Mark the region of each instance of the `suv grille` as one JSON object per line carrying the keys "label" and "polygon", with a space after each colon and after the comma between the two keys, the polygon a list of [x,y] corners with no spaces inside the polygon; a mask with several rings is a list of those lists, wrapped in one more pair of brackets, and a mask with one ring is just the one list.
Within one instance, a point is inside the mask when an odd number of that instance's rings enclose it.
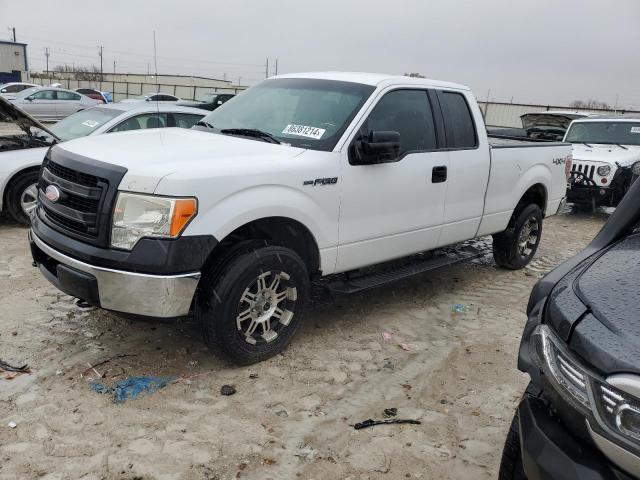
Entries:
{"label": "suv grille", "polygon": [[[60,229],[73,232],[84,237],[97,238],[99,234],[100,205],[108,188],[108,181],[103,178],[77,171],[48,160],[43,167],[39,187],[39,198],[40,210],[47,222]],[[53,202],[46,198],[45,191],[49,185],[54,185],[61,191],[60,197],[57,201]]]}
{"label": "suv grille", "polygon": [[587,178],[593,180],[596,168],[596,165],[591,165],[574,160],[572,170],[579,172]]}

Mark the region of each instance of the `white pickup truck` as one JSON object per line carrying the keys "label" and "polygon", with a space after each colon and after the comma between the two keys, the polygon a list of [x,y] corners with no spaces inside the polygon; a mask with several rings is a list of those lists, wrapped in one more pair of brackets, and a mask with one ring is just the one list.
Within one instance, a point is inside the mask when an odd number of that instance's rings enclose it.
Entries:
{"label": "white pickup truck", "polygon": [[[69,141],[52,148],[44,162],[39,183],[39,204],[32,216],[30,239],[35,264],[57,288],[90,304],[113,311],[152,317],[177,317],[193,312],[201,322],[207,344],[240,365],[266,359],[284,349],[300,326],[312,279],[330,276],[343,291],[354,291],[429,269],[429,254],[420,255],[414,268],[395,260],[484,235],[493,235],[494,258],[500,266],[512,269],[524,267],[534,255],[541,239],[543,216],[556,214],[565,194],[572,149],[569,144],[501,139],[489,144],[481,112],[471,91],[465,86],[429,80],[374,74],[336,72],[286,75],[266,80],[219,107],[190,130],[172,128],[107,135]],[[368,268],[366,275],[353,273],[384,262],[384,271]],[[448,264],[435,255],[432,264]]]}

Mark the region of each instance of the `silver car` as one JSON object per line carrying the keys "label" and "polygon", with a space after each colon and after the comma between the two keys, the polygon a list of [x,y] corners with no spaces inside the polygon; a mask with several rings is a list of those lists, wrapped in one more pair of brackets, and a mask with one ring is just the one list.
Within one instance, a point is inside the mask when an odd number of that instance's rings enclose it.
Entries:
{"label": "silver car", "polygon": [[0,95],[7,99],[11,99],[15,97],[18,93],[24,90],[39,86],[34,84],[21,82],[11,82],[4,84],[0,85]]}
{"label": "silver car", "polygon": [[204,110],[167,104],[147,103],[110,104],[89,109],[73,114],[54,125],[47,127],[12,104],[0,98],[0,121],[11,121],[24,131],[24,135],[13,135],[0,136],[0,211],[5,211],[18,222],[22,224],[29,224],[29,215],[36,207],[38,171],[48,148],[56,143],[86,136],[142,129],[170,127],[190,128],[209,112]]}
{"label": "silver car", "polygon": [[147,102],[177,102],[182,100],[178,97],[172,95],[160,92],[155,93],[148,93],[140,95],[135,97],[122,100],[119,103]]}
{"label": "silver car", "polygon": [[53,121],[62,119],[72,114],[100,104],[100,102],[74,91],[60,88],[42,87],[34,87],[18,93],[14,98],[10,99],[11,102],[37,119],[47,121]]}

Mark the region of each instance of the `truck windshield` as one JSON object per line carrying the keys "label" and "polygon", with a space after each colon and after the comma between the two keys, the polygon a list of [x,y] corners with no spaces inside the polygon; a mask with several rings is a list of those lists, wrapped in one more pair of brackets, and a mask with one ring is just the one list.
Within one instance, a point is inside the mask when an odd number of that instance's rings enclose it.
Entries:
{"label": "truck windshield", "polygon": [[566,141],[572,143],[605,144],[612,144],[640,146],[640,121],[636,122],[590,121],[588,122],[581,122],[572,124],[566,136]]}
{"label": "truck windshield", "polygon": [[78,112],[71,115],[60,121],[51,127],[50,130],[63,141],[65,141],[89,135],[99,127],[124,112],[120,110],[110,109],[107,108],[97,107]]}
{"label": "truck windshield", "polygon": [[211,126],[194,128],[214,131],[243,129],[256,130],[268,133],[282,143],[298,147],[324,151],[331,151],[359,109],[376,88],[372,86],[355,83],[330,80],[312,79],[274,79],[265,81],[247,90],[221,106],[205,117],[201,124]]}

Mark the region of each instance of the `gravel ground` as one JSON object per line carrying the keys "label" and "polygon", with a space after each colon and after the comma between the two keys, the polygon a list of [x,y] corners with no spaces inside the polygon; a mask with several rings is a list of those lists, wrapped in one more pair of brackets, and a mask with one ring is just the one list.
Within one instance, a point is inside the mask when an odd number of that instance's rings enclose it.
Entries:
{"label": "gravel ground", "polygon": [[[569,214],[548,218],[538,256],[528,268],[515,272],[496,269],[490,256],[416,277],[387,287],[348,297],[332,299],[319,291],[302,330],[288,350],[267,362],[244,368],[231,367],[208,353],[193,321],[156,323],[127,320],[99,310],[83,310],[47,283],[31,264],[25,230],[0,219],[0,358],[14,364],[29,363],[33,372],[10,380],[0,377],[0,479],[297,479],[495,479],[504,438],[527,378],[515,369],[517,347],[526,318],[524,312],[530,289],[539,277],[584,247],[601,227],[607,215],[601,214]],[[133,375],[176,376],[179,380],[154,393],[120,404],[90,389],[88,383],[99,375],[107,385]],[[398,417],[422,420],[422,425],[385,425],[357,431],[350,425],[368,418],[381,418],[385,408],[398,408]],[[221,396],[219,388],[228,383],[238,390],[234,396]],[[454,303],[468,306],[466,313],[452,312]]]}

